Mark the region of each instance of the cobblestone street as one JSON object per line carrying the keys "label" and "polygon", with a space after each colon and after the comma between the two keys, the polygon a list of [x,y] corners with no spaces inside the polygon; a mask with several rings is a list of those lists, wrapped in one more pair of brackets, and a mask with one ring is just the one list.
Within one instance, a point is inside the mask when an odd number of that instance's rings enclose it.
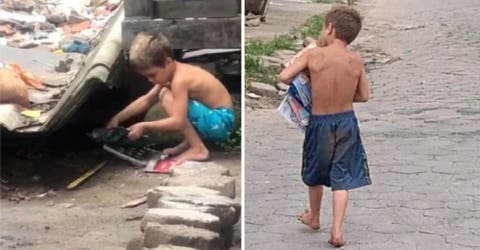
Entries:
{"label": "cobblestone street", "polygon": [[[372,94],[370,103],[355,105],[368,157],[373,185],[351,192],[345,225],[346,249],[480,249],[480,61],[480,2],[473,0],[390,0],[359,0],[359,9],[365,17],[363,30],[356,44],[365,49],[378,49],[399,59],[378,67],[369,73]],[[327,249],[331,219],[331,191],[326,189],[322,206],[320,232],[312,232],[294,218],[308,205],[307,190],[300,178],[301,148],[304,137],[299,130],[291,127],[272,109],[246,110],[245,226],[245,249]]]}

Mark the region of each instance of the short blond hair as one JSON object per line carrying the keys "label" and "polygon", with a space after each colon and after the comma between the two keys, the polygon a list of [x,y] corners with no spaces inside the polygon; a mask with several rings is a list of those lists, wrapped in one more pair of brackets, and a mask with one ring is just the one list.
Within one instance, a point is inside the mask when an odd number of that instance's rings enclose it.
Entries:
{"label": "short blond hair", "polygon": [[129,62],[132,67],[136,70],[144,70],[152,66],[165,67],[165,60],[169,57],[173,59],[173,51],[167,38],[161,34],[156,34],[141,32],[136,36],[131,45],[129,52]]}

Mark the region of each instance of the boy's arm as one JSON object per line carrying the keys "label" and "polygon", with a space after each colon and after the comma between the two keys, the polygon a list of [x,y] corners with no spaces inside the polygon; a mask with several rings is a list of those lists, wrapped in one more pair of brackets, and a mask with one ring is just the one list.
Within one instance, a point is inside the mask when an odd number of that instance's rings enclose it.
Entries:
{"label": "boy's arm", "polygon": [[353,102],[367,102],[369,99],[370,94],[369,93],[369,87],[367,78],[365,70],[362,59],[361,61],[361,65],[362,69],[361,73],[354,98]]}
{"label": "boy's arm", "polygon": [[158,96],[160,91],[162,87],[159,85],[155,85],[148,93],[140,97],[134,101],[121,111],[114,116],[107,125],[107,128],[117,127],[119,123],[120,123],[134,116],[145,112],[154,104],[158,101]]}
{"label": "boy's arm", "polygon": [[185,128],[187,121],[188,99],[188,84],[180,81],[178,82],[172,82],[171,86],[172,98],[172,105],[171,103],[172,110],[170,116],[167,118],[156,121],[144,122],[145,130],[149,131],[156,130],[182,130]]}
{"label": "boy's arm", "polygon": [[293,63],[288,66],[279,74],[278,79],[279,81],[284,83],[287,84],[291,84],[291,81],[294,77],[307,68],[308,59],[309,51],[307,50],[302,53],[298,58],[293,61]]}

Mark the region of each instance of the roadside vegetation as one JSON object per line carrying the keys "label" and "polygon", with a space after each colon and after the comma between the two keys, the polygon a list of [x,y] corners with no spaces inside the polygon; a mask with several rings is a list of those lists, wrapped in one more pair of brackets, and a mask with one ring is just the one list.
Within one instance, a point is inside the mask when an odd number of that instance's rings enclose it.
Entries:
{"label": "roadside vegetation", "polygon": [[281,68],[280,65],[276,66],[271,66],[273,65],[266,66],[262,60],[262,56],[272,56],[276,50],[296,50],[300,49],[301,41],[308,37],[317,38],[323,26],[324,15],[316,15],[311,17],[300,27],[292,29],[288,34],[278,36],[269,41],[263,41],[256,39],[247,40],[245,47],[245,67],[246,87],[247,89],[252,81],[258,81],[274,85],[277,83],[276,76],[279,72]]}

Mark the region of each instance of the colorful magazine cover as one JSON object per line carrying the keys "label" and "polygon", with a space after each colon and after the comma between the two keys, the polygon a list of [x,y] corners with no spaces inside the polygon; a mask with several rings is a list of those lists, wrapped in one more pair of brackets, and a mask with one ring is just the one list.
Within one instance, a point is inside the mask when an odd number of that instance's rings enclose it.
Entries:
{"label": "colorful magazine cover", "polygon": [[303,72],[293,79],[292,84],[287,91],[286,95],[277,109],[284,118],[290,123],[300,128],[304,131],[308,124],[309,118],[311,111],[311,91],[308,82],[308,78]]}

